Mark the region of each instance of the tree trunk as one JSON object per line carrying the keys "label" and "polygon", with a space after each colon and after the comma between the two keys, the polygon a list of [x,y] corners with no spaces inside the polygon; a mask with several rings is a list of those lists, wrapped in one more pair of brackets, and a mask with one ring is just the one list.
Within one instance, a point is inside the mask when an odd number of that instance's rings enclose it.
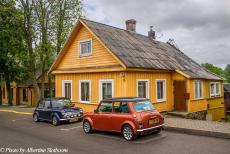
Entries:
{"label": "tree trunk", "polygon": [[[40,89],[37,83],[38,82],[33,82],[33,84],[35,95],[35,99],[34,97],[35,101],[36,106],[37,104],[41,98]],[[32,102],[31,101],[31,103],[32,103]]]}
{"label": "tree trunk", "polygon": [[13,100],[11,86],[10,85],[10,81],[6,81],[6,85],[7,95],[8,101],[8,105],[11,106],[13,105],[12,98]]}
{"label": "tree trunk", "polygon": [[53,97],[53,93],[52,88],[53,90],[52,79],[52,75],[50,74],[48,75],[49,83],[49,97]]}
{"label": "tree trunk", "polygon": [[2,88],[0,84],[0,105],[2,105]]}

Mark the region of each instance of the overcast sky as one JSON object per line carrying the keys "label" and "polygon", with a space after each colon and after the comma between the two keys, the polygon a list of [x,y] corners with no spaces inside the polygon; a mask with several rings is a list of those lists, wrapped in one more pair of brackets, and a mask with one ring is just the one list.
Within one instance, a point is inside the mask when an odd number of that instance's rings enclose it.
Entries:
{"label": "overcast sky", "polygon": [[157,40],[165,42],[170,38],[173,38],[180,49],[186,54],[195,60],[200,63],[211,63],[220,67],[224,68],[226,64],[230,64],[230,0],[84,0],[85,14],[86,18],[95,21],[125,29],[125,20],[133,18],[137,21],[136,32],[146,35],[149,30],[149,26],[153,25],[157,35]]}

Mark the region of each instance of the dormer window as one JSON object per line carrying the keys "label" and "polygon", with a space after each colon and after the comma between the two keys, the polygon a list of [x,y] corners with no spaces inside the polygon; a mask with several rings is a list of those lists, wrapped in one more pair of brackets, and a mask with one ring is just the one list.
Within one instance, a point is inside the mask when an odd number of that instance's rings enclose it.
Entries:
{"label": "dormer window", "polygon": [[79,55],[82,56],[87,56],[92,55],[92,39],[89,39],[81,41],[79,43]]}

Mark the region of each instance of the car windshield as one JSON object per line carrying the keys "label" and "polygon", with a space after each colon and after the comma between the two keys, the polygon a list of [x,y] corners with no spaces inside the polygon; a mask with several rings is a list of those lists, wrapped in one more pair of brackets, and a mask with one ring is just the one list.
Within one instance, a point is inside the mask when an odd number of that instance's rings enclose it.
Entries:
{"label": "car windshield", "polygon": [[150,110],[154,110],[155,109],[151,102],[149,101],[135,101],[137,102],[133,102],[133,106],[136,112],[146,111]]}
{"label": "car windshield", "polygon": [[72,105],[71,101],[67,99],[62,99],[64,100],[53,100],[52,103],[52,107],[57,107],[70,106]]}

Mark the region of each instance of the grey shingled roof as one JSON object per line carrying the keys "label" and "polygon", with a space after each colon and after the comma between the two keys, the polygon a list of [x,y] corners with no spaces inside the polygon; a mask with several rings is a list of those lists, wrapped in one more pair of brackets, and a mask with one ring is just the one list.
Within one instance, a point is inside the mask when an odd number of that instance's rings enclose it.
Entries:
{"label": "grey shingled roof", "polygon": [[198,78],[218,80],[222,80],[224,79],[206,70],[197,63],[187,56],[182,52],[173,46],[169,44],[150,39],[149,37],[122,29],[103,24],[83,19],[82,20],[101,40],[127,67],[136,68],[146,68],[168,70],[179,70],[190,76],[192,78]]}
{"label": "grey shingled roof", "polygon": [[224,84],[224,89],[230,93],[230,84]]}

